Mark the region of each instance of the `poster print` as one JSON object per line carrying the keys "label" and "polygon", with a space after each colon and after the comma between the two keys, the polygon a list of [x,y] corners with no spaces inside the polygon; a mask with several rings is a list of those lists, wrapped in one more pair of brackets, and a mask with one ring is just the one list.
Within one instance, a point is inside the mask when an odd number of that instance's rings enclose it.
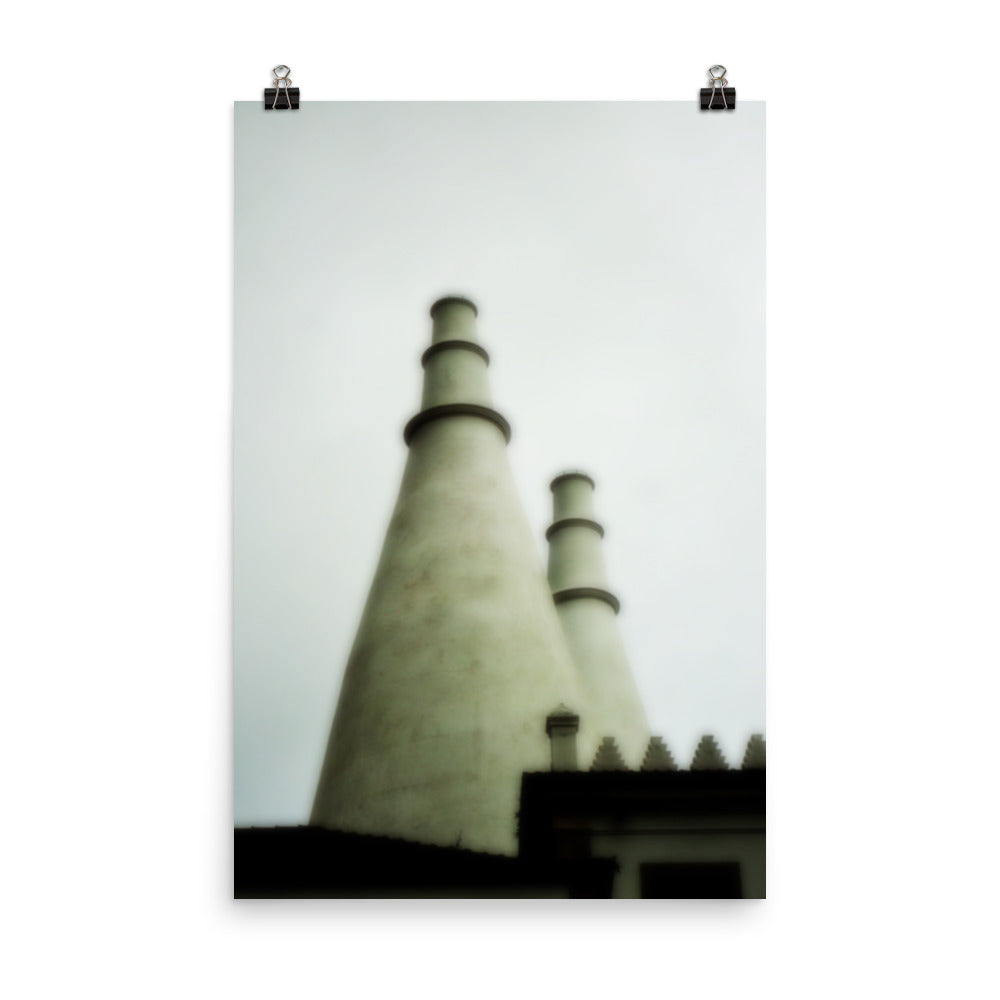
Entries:
{"label": "poster print", "polygon": [[745,101],[733,114],[702,114],[694,103],[303,103],[295,113],[269,113],[256,102],[236,104],[234,420],[234,805],[237,896],[764,896],[763,421],[764,323],[763,104]]}

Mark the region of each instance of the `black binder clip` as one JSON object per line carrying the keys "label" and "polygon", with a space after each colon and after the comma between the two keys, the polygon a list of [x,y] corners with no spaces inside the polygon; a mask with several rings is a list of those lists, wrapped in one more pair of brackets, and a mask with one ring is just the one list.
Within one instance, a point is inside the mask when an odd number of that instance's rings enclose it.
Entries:
{"label": "black binder clip", "polygon": [[700,89],[700,110],[734,110],[736,105],[736,89],[725,85],[729,82],[725,79],[726,67],[719,65],[714,65],[708,69],[712,87]]}
{"label": "black binder clip", "polygon": [[290,86],[290,68],[281,64],[272,70],[274,77],[275,87],[266,88],[264,94],[264,106],[266,110],[297,110],[299,106],[299,88]]}

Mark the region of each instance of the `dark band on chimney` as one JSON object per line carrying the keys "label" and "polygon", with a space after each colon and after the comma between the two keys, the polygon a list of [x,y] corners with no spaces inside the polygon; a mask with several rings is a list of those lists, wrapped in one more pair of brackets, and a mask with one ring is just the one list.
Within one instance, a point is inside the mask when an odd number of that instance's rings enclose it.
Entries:
{"label": "dark band on chimney", "polygon": [[491,408],[471,403],[453,403],[431,407],[420,412],[410,419],[404,430],[404,441],[408,446],[419,429],[432,421],[453,416],[471,416],[480,418],[491,422],[501,430],[508,444],[511,437],[511,429],[507,420],[499,413]]}
{"label": "dark band on chimney", "polygon": [[592,598],[604,601],[612,607],[617,615],[620,610],[620,603],[614,595],[607,591],[599,588],[584,587],[566,589],[553,593],[553,600],[556,605],[579,598]]}
{"label": "dark band on chimney", "polygon": [[488,366],[490,361],[488,352],[479,344],[463,340],[445,340],[430,346],[422,353],[421,363],[424,368],[429,359],[440,352],[453,349],[464,349],[477,354],[485,360]]}
{"label": "dark band on chimney", "polygon": [[554,522],[547,530],[545,535],[546,541],[550,540],[552,535],[563,528],[577,526],[590,528],[596,531],[603,539],[604,535],[604,528],[600,523],[590,519],[575,517],[564,518]]}

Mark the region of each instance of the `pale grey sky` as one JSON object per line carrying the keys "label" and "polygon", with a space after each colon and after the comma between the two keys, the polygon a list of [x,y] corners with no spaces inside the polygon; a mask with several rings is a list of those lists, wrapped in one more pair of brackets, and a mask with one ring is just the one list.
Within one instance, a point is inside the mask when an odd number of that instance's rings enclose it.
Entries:
{"label": "pale grey sky", "polygon": [[685,767],[701,732],[713,732],[730,761],[738,763],[748,734],[764,730],[764,104],[743,101],[735,113],[700,113],[694,101],[661,103],[306,103],[295,113],[266,113],[259,102],[237,102],[235,111],[234,632],[235,822],[306,822],[340,683],[405,462],[402,426],[420,407],[421,353],[430,342],[429,304],[442,294],[465,294],[479,304],[479,338],[491,355],[490,378],[496,407],[513,425],[510,460],[544,562],[552,475],[572,467],[593,475],[611,586],[623,604],[619,622],[651,724]]}

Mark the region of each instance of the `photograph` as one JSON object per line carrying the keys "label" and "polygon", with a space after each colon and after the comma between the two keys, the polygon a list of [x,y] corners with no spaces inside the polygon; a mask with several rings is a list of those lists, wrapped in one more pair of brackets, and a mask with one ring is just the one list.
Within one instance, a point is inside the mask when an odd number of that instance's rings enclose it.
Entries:
{"label": "photograph", "polygon": [[234,895],[238,898],[765,898],[765,269],[764,102],[747,100],[718,112],[687,102],[297,102],[283,109],[260,100],[235,103],[233,421],[233,751]]}

